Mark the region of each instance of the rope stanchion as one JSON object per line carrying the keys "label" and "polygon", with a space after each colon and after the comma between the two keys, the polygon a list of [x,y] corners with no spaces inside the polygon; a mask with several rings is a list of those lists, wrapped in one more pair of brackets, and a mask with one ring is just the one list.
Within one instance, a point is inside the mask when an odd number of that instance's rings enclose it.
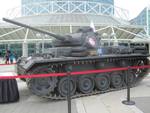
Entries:
{"label": "rope stanchion", "polygon": [[127,100],[123,100],[122,103],[126,105],[135,105],[135,102],[130,99],[130,83],[129,78],[131,70],[131,68],[129,66],[128,69],[126,72],[126,77],[127,91]]}
{"label": "rope stanchion", "polygon": [[71,80],[71,76],[72,66],[67,65],[66,67],[67,73],[68,83],[67,81],[68,87],[67,99],[68,105],[68,113],[71,113],[71,94],[70,90],[71,92],[70,84]]}
{"label": "rope stanchion", "polygon": [[[0,79],[9,79],[24,78],[35,78],[50,77],[55,77],[59,76],[59,77],[63,76],[67,76],[67,73],[63,72],[64,73],[55,73],[41,74],[24,75],[20,75],[8,76],[0,76]],[[124,71],[128,70],[128,67],[123,67],[119,68],[114,68],[104,69],[90,70],[83,71],[71,72],[70,74],[71,76],[80,75],[90,74],[103,73],[107,72],[120,71]],[[131,66],[130,69],[134,69],[132,70],[139,69],[150,68],[150,65],[145,65],[141,66]]]}

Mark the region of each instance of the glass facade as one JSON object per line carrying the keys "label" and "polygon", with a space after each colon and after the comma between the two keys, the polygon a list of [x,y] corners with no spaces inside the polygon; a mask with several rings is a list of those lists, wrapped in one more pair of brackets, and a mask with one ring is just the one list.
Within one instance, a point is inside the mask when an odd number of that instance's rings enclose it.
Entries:
{"label": "glass facade", "polygon": [[[66,1],[64,0],[22,0],[22,5],[24,5],[34,3],[44,2],[55,1]],[[114,0],[78,0],[81,1],[85,1],[98,2],[103,3],[110,4],[114,5]],[[76,0],[66,0],[69,1],[78,1]]]}
{"label": "glass facade", "polygon": [[150,8],[144,8],[142,12],[135,18],[131,20],[131,23],[137,25],[141,25],[145,26],[147,34],[150,35]]}
{"label": "glass facade", "polygon": [[[9,50],[14,53],[17,58],[21,56],[22,56],[23,43],[22,45],[22,43],[12,44],[14,43],[10,44],[0,44],[0,57],[5,57],[6,50]],[[40,44],[39,42],[37,46],[36,43],[28,43],[28,56],[32,56],[30,55],[37,53],[42,53],[42,43],[43,45],[42,41]],[[44,42],[44,51],[47,49],[52,47],[51,43],[46,42],[45,44]]]}
{"label": "glass facade", "polygon": [[[85,13],[96,14],[100,14],[113,15],[114,13],[114,7],[113,9],[114,4],[114,0],[78,0],[80,1],[76,0],[22,0],[22,16],[35,15],[41,14],[58,13]],[[96,4],[100,3],[103,5],[98,5]]]}
{"label": "glass facade", "polygon": [[30,56],[35,53],[36,53],[36,44],[32,43],[29,43],[28,46],[28,55]]}
{"label": "glass facade", "polygon": [[22,56],[22,44],[0,44],[0,57],[4,57],[7,49],[14,53],[17,58],[21,56]]}
{"label": "glass facade", "polygon": [[[70,5],[69,9],[75,11],[71,13],[78,13],[78,11],[81,11],[87,10],[87,12],[93,14],[91,13],[97,12],[94,14],[97,14],[99,10],[103,12],[103,14],[107,14],[108,15],[112,14],[114,10],[112,6],[114,6],[114,0],[78,0],[81,2],[79,2],[76,0],[23,0],[21,1],[22,7],[22,15],[25,16],[31,15],[34,14],[33,12],[47,13],[47,9],[49,9],[51,10],[52,8],[50,4],[46,4],[49,3],[54,3],[53,6],[53,10],[55,10],[59,8],[59,6],[63,6],[57,11],[61,13],[62,13],[62,7],[63,7],[65,11],[68,7],[68,4],[65,6],[63,1],[66,1],[67,4],[67,1],[74,1],[74,3]],[[8,49],[15,53],[17,56],[18,57],[22,56],[23,43],[18,43],[14,44],[12,43],[10,44],[0,44],[0,56],[3,57],[4,57],[6,50],[7,49]],[[43,47],[42,43],[43,42],[39,43],[38,48],[36,44],[37,43],[28,43],[28,54],[29,56],[35,53],[41,53],[42,51],[42,47]],[[52,46],[51,44],[47,42],[48,43],[44,43],[44,47],[45,49],[53,47]],[[98,8],[100,7],[96,7],[97,2],[98,3],[101,3],[105,5],[101,6],[101,9]],[[84,5],[85,4],[81,5],[82,1],[85,2],[87,1],[89,3],[86,6]],[[75,8],[76,4],[78,8]],[[65,13],[64,11],[63,13]],[[81,13],[83,12],[79,12]],[[77,10],[74,10],[75,9]],[[93,10],[90,10],[91,9]]]}
{"label": "glass facade", "polygon": [[8,44],[0,44],[0,57],[4,57],[5,55],[6,49],[8,48]]}
{"label": "glass facade", "polygon": [[8,48],[10,50],[14,53],[15,53],[16,57],[18,57],[22,56],[22,44],[10,44]]}

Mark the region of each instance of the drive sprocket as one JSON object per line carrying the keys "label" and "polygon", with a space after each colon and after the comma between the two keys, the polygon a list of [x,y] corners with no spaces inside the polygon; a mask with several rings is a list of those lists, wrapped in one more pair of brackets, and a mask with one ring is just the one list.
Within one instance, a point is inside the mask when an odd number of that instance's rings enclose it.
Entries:
{"label": "drive sprocket", "polygon": [[[50,95],[51,92],[53,92],[55,87],[56,87],[57,83],[57,77],[45,77],[43,78],[30,78],[26,79],[27,86],[28,86],[31,91],[32,92],[37,95],[40,96],[46,96]],[[35,68],[28,73],[29,74],[40,74],[53,73],[54,71],[51,67],[41,66],[36,68]]]}

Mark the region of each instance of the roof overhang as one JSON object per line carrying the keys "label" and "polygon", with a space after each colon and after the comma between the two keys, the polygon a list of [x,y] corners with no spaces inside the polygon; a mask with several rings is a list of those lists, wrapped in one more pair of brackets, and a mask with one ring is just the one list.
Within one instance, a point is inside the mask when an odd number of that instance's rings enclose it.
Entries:
{"label": "roof overhang", "polygon": [[[34,27],[46,30],[50,32],[52,32],[60,34],[75,32],[79,27],[86,26],[90,26],[91,21],[93,22],[98,33],[101,34],[102,38],[106,40],[114,39],[123,40],[131,40],[135,38],[135,37],[139,37],[142,38],[147,36],[139,35],[139,33],[144,32],[144,27],[142,26],[136,26],[131,25],[128,21],[120,20],[111,16],[97,15],[77,14],[52,14],[50,15],[43,15],[22,17],[14,19],[16,21],[23,23],[28,24]],[[11,43],[16,42],[22,42],[27,41],[25,42],[45,41],[49,41],[53,40],[49,36],[37,33],[37,32],[20,27],[11,24],[5,23],[1,23],[0,26],[0,43],[7,42]],[[107,34],[107,36],[103,37],[103,34]]]}

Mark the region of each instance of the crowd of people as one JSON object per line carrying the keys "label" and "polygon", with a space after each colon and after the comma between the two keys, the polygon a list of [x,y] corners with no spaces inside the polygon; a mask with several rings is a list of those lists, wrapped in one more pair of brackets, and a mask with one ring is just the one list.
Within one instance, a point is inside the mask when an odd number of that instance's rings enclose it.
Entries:
{"label": "crowd of people", "polygon": [[16,61],[15,55],[12,51],[8,50],[6,50],[5,57],[5,64],[7,64],[12,63],[10,64],[14,63],[15,59]]}

